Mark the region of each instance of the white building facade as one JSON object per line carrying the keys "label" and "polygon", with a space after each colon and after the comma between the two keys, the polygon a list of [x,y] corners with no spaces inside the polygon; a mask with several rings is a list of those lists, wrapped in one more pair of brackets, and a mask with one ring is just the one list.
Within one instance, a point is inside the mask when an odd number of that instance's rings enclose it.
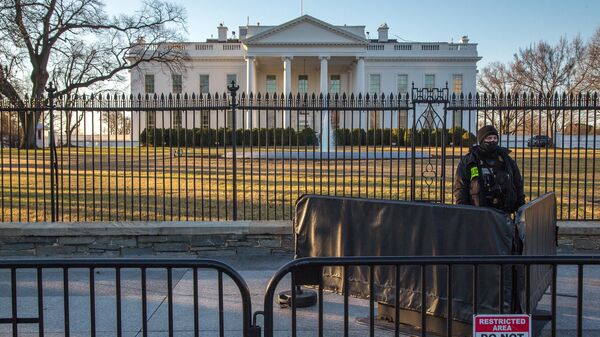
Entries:
{"label": "white building facade", "polygon": [[[221,24],[218,28],[218,38],[199,43],[182,43],[176,47],[183,49],[188,58],[181,73],[175,73],[167,67],[151,63],[144,64],[131,71],[131,91],[133,95],[181,93],[210,95],[225,93],[228,82],[235,80],[240,86],[239,92],[269,94],[294,93],[353,94],[364,93],[406,94],[411,91],[412,84],[418,88],[443,88],[447,83],[451,93],[475,93],[478,55],[477,46],[464,37],[458,43],[436,42],[400,42],[388,38],[389,27],[385,24],[378,28],[377,39],[367,39],[364,26],[336,26],[306,15],[277,26],[249,25],[239,27],[237,37]],[[228,126],[227,118],[216,118],[216,111],[199,111],[181,116],[170,113],[159,116],[133,116],[134,126],[134,137],[147,126],[162,127],[207,127],[212,128]],[[275,116],[238,112],[238,128],[266,127],[273,121],[279,126],[296,128],[300,125],[316,128],[320,126],[308,124],[313,118],[296,114]],[[364,129],[370,121],[371,127],[408,127],[411,123],[410,116],[401,116],[397,113],[388,117],[384,114],[368,117],[372,119],[361,124]],[[333,127],[349,126],[353,124],[345,119],[354,117],[347,115],[341,124],[338,119]],[[139,125],[138,120],[145,121],[145,125]]]}

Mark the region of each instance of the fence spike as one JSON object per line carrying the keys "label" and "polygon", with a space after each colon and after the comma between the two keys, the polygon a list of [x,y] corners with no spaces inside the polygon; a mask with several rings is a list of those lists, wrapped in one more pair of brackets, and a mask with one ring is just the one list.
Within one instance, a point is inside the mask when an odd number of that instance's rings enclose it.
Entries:
{"label": "fence spike", "polygon": [[358,95],[358,99],[359,101],[362,100],[362,93],[359,92]]}
{"label": "fence spike", "polygon": [[351,102],[355,100],[355,98],[354,93],[351,93],[350,98],[350,100]]}
{"label": "fence spike", "polygon": [[393,100],[394,98],[394,96],[392,92],[391,91],[389,96],[390,100]]}
{"label": "fence spike", "polygon": [[468,100],[471,101],[472,99],[472,94],[470,91],[468,95]]}
{"label": "fence spike", "polygon": [[595,90],[593,97],[593,104],[595,105],[597,104],[598,94]]}

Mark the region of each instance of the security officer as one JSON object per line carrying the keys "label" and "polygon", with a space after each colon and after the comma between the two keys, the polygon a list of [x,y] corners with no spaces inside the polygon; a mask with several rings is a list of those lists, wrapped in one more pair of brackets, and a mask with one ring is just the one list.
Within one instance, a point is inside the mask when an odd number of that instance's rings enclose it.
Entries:
{"label": "security officer", "polygon": [[478,145],[473,146],[467,155],[462,158],[457,168],[453,191],[457,204],[492,207],[507,213],[515,213],[525,202],[525,198],[522,178],[515,161],[509,157],[509,150],[498,146],[498,132],[492,125],[486,125],[479,130],[477,134]]}

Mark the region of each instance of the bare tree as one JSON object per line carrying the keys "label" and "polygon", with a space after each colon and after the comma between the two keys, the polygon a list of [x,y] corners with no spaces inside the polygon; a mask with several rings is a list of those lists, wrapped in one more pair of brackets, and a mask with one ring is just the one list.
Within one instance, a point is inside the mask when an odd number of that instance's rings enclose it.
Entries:
{"label": "bare tree", "polygon": [[[510,73],[510,67],[500,62],[493,62],[482,69],[480,74],[477,78],[479,90],[485,94],[486,99],[498,101],[514,97],[521,89],[521,85],[512,81]],[[481,118],[482,125],[488,124],[492,124],[496,126],[502,134],[516,134],[519,130],[518,125],[522,122],[523,114],[523,110],[511,109],[506,109],[502,110],[494,110],[484,114]]]}
{"label": "bare tree", "polygon": [[[56,80],[60,85],[57,95],[65,95],[115,77],[124,76],[121,71],[134,68],[144,62],[156,62],[176,64],[186,56],[177,42],[181,41],[180,31],[184,31],[185,16],[183,8],[158,0],[147,0],[140,11],[131,15],[121,15],[117,17],[110,17],[106,14],[101,0],[2,0],[0,7],[0,92],[16,107],[26,106],[25,94],[17,79],[17,73],[30,73],[25,88],[31,97],[41,97],[50,79]],[[20,113],[19,117],[24,133],[21,142],[23,148],[35,148],[35,128],[41,117],[40,111],[33,113]]]}
{"label": "bare tree", "polygon": [[[526,48],[521,48],[514,56],[512,61],[505,65],[501,63],[492,63],[483,69],[478,79],[479,89],[485,92],[507,95],[526,92],[528,97],[544,101],[550,105],[554,98],[554,93],[574,94],[578,92],[592,89],[598,86],[600,75],[600,29],[589,43],[584,43],[579,36],[571,40],[563,36],[554,46],[544,41],[537,42]],[[560,110],[546,109],[542,111],[516,109],[512,111],[502,112],[504,121],[510,124],[519,120],[526,126],[518,131],[549,134],[557,130],[557,124],[563,117]]]}
{"label": "bare tree", "polygon": [[132,123],[131,116],[127,115],[122,111],[111,111],[101,113],[101,118],[102,126],[106,127],[108,135],[131,135],[132,129]]}

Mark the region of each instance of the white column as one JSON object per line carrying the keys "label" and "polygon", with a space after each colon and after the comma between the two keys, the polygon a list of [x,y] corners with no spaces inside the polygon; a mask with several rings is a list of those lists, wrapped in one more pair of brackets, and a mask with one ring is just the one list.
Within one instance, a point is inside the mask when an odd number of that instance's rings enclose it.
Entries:
{"label": "white column", "polygon": [[[356,76],[355,75],[356,85],[356,90],[355,97],[358,98],[358,94],[362,94],[364,101],[365,89],[365,64],[364,57],[357,57]],[[362,128],[367,128],[367,115],[366,111],[360,111],[360,124]]]}
{"label": "white column", "polygon": [[[255,58],[254,56],[248,56],[246,59],[246,74],[247,72],[246,81],[246,90],[247,98],[249,98],[250,93],[256,94],[255,91],[255,66],[254,62]],[[245,129],[251,129],[253,125],[252,120],[252,115],[250,110],[247,110],[245,118]]]}
{"label": "white column", "polygon": [[[331,127],[330,115],[328,110],[323,110],[322,113],[321,124],[321,128],[320,143],[322,153],[331,152],[335,151],[335,146],[334,142],[333,131]],[[324,98],[324,103],[326,102],[328,90],[328,64],[329,56],[321,56],[320,59],[320,91]]]}
{"label": "white column", "polygon": [[364,57],[357,57],[357,64],[355,80],[356,80],[356,90],[357,90],[356,94],[360,93],[365,94],[365,64]]}
{"label": "white column", "polygon": [[[284,70],[283,79],[284,88],[283,86],[283,93],[285,96],[287,98],[291,91],[292,85],[291,70],[291,66],[292,57],[288,56],[283,56],[284,65],[283,63]],[[283,110],[283,128],[291,127],[290,114],[289,110]]]}
{"label": "white column", "polygon": [[326,96],[328,92],[328,64],[329,56],[321,56],[320,59],[320,91],[326,98]]}

